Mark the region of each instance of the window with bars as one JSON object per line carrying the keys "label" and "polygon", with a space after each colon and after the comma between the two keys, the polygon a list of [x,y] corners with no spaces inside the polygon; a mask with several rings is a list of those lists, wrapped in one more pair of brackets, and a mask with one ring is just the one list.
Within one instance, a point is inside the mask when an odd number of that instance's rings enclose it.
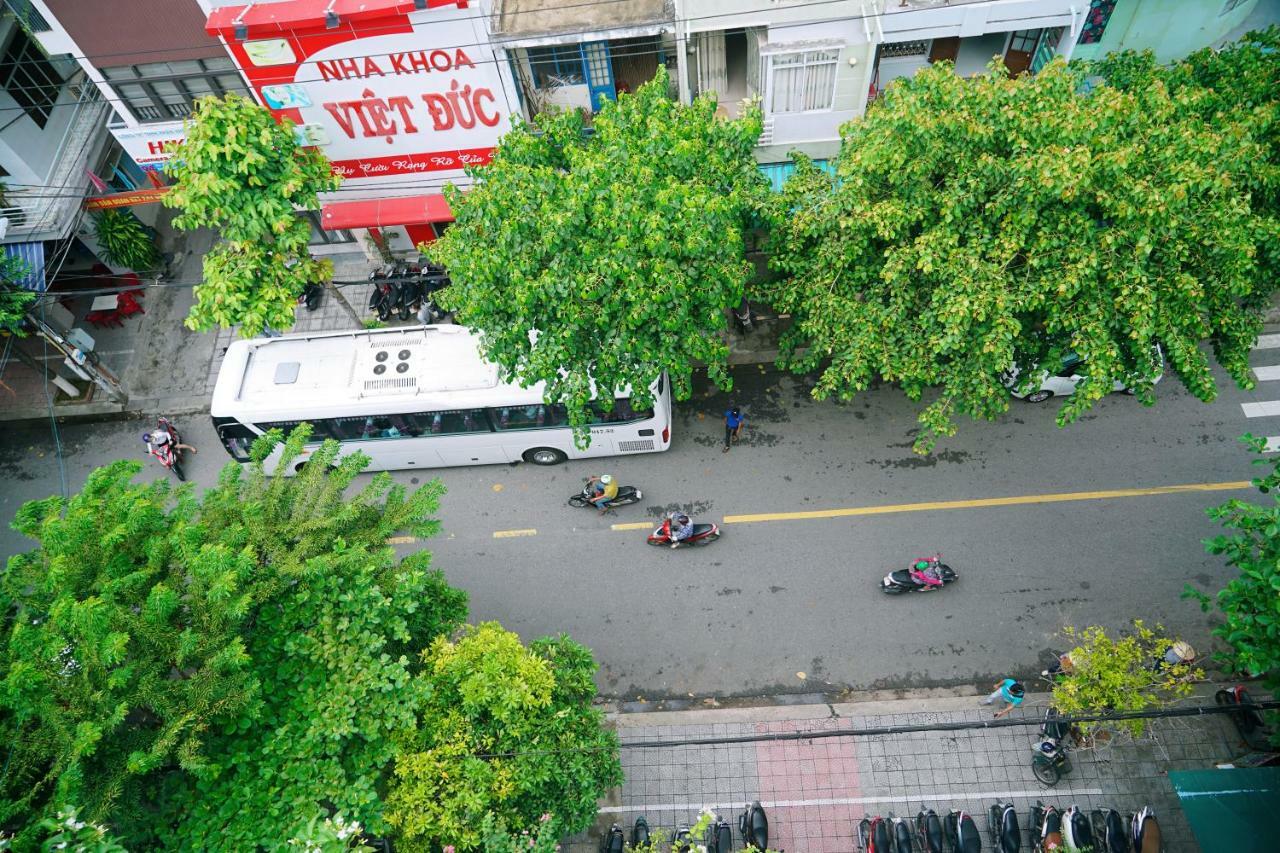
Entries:
{"label": "window with bars", "polygon": [[536,88],[546,88],[554,85],[581,84],[585,82],[582,58],[579,46],[575,44],[530,48],[527,52]]}
{"label": "window with bars", "polygon": [[772,91],[770,109],[772,113],[790,113],[830,109],[833,103],[835,80],[839,52],[836,49],[772,55]]}
{"label": "window with bars", "polygon": [[325,230],[322,226],[321,216],[318,211],[309,210],[300,212],[297,214],[308,221],[311,230],[309,245],[320,245],[350,243],[355,242],[355,236],[350,230],[344,229]]}
{"label": "window with bars", "polygon": [[232,93],[248,97],[248,90],[230,58],[218,58],[151,63],[103,68],[103,74],[140,122],[168,121],[187,117],[192,113],[196,99],[206,96],[221,96]]}
{"label": "window with bars", "polygon": [[0,85],[38,126],[42,128],[46,126],[63,84],[64,80],[36,43],[20,27],[14,27],[11,39],[0,57]]}

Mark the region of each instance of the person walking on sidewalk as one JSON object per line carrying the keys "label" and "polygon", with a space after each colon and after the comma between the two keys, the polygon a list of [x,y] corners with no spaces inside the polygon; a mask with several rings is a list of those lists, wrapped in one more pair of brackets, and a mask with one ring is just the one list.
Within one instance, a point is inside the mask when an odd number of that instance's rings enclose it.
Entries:
{"label": "person walking on sidewalk", "polygon": [[724,446],[722,451],[727,453],[730,449],[731,442],[737,442],[742,427],[745,423],[745,418],[741,413],[739,407],[735,406],[731,406],[725,413],[725,431]]}
{"label": "person walking on sidewalk", "polygon": [[1006,704],[1004,708],[994,714],[994,718],[1000,718],[1005,716],[1022,703],[1025,695],[1025,690],[1022,684],[1013,679],[1007,678],[995,685],[995,691],[981,701],[983,705],[992,705],[998,700],[1003,700]]}

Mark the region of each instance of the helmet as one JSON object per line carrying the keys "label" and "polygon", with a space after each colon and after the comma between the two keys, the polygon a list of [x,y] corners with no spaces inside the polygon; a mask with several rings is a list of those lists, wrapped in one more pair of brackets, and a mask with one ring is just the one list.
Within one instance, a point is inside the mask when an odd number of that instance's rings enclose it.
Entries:
{"label": "helmet", "polygon": [[598,479],[602,484],[607,485],[611,484],[613,481],[613,477],[608,474],[604,474]]}
{"label": "helmet", "polygon": [[924,560],[920,560],[914,563],[914,567],[918,570],[922,571],[928,568],[930,564],[929,561]]}
{"label": "helmet", "polygon": [[690,519],[688,515],[684,513],[679,513],[676,517],[677,521],[683,524],[689,523]]}

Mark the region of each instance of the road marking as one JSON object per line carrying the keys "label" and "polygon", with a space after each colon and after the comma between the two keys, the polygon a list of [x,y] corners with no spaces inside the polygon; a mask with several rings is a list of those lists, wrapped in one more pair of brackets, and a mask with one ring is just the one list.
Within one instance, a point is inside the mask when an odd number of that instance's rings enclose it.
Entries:
{"label": "road marking", "polygon": [[619,523],[611,524],[611,530],[632,530],[647,529],[654,525],[649,522],[638,522],[636,523]]}
{"label": "road marking", "polygon": [[1253,488],[1249,480],[1217,483],[1186,484],[1144,488],[1015,496],[965,500],[939,501],[904,504],[790,512],[729,515],[724,518],[724,524],[832,518],[943,510],[1110,499],[1183,493],[1243,490]]}
{"label": "road marking", "polygon": [[415,536],[394,536],[396,537],[391,537],[386,541],[390,544],[398,545],[399,544],[411,544],[417,541]]}
{"label": "road marking", "polygon": [[1252,369],[1259,381],[1266,381],[1280,379],[1280,365],[1271,365],[1269,366],[1256,367]]}
{"label": "road marking", "polygon": [[1258,337],[1253,349],[1267,349],[1280,348],[1280,334],[1266,334]]}
{"label": "road marking", "polygon": [[1266,401],[1264,402],[1254,402],[1241,404],[1244,415],[1248,418],[1280,415],[1280,401]]}
{"label": "road marking", "polygon": [[[761,805],[768,808],[897,803],[910,802],[1007,800],[1015,798],[1040,799],[1044,797],[1044,788],[1035,790],[970,792],[950,791],[914,792],[909,795],[819,798],[795,800],[762,801]],[[708,806],[705,802],[693,803],[670,803],[654,805],[608,806],[599,808],[600,813],[617,814],[641,811],[670,811],[697,812]],[[1060,788],[1054,787],[1054,796],[1103,796],[1101,788]],[[742,807],[740,801],[709,804],[716,811]]]}
{"label": "road marking", "polygon": [[516,529],[510,530],[494,531],[493,538],[505,538],[535,536],[538,532],[533,527],[526,529]]}

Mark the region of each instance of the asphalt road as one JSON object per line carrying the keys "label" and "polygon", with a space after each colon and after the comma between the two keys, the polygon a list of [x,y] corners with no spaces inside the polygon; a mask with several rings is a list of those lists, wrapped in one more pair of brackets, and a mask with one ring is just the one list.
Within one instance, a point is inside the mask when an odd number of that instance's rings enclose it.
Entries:
{"label": "asphalt road", "polygon": [[[928,458],[911,453],[915,407],[893,388],[876,389],[845,406],[812,402],[805,381],[754,365],[735,368],[735,393],[701,393],[677,409],[673,448],[664,454],[538,468],[528,465],[440,469],[447,491],[441,511],[444,532],[435,540],[398,546],[430,549],[452,583],[469,591],[473,621],[495,619],[529,638],[564,631],[596,650],[602,692],[627,699],[988,683],[1000,675],[1038,671],[1064,625],[1121,627],[1136,617],[1165,625],[1206,651],[1210,619],[1178,596],[1186,582],[1211,592],[1231,575],[1219,558],[1205,555],[1201,540],[1218,532],[1203,510],[1228,498],[1257,496],[1246,489],[731,523],[714,545],[676,551],[647,547],[644,530],[615,530],[612,524],[653,521],[677,505],[710,521],[732,516],[1243,481],[1254,475],[1250,456],[1235,439],[1249,429],[1280,432],[1280,418],[1248,422],[1239,403],[1274,398],[1265,386],[1248,394],[1224,383],[1218,401],[1202,405],[1170,377],[1158,387],[1158,405],[1150,410],[1125,395],[1113,395],[1065,431],[1053,426],[1055,405],[1015,402],[1009,414],[995,424],[966,422]],[[143,421],[63,426],[61,466],[47,425],[9,429],[0,452],[0,518],[10,519],[22,501],[80,486],[91,467],[116,457],[140,455]],[[877,590],[883,572],[938,550],[962,579],[940,593],[889,598]],[[586,475],[604,468],[644,491],[645,501],[606,518],[564,505]],[[190,478],[208,485],[228,460],[205,418],[187,418],[183,435],[202,450],[186,464]],[[722,454],[720,416],[731,397],[750,418],[741,446]],[[25,548],[20,535],[0,530],[0,554]],[[1255,352],[1255,364],[1280,363],[1280,349]],[[143,476],[163,474],[153,462]]]}

